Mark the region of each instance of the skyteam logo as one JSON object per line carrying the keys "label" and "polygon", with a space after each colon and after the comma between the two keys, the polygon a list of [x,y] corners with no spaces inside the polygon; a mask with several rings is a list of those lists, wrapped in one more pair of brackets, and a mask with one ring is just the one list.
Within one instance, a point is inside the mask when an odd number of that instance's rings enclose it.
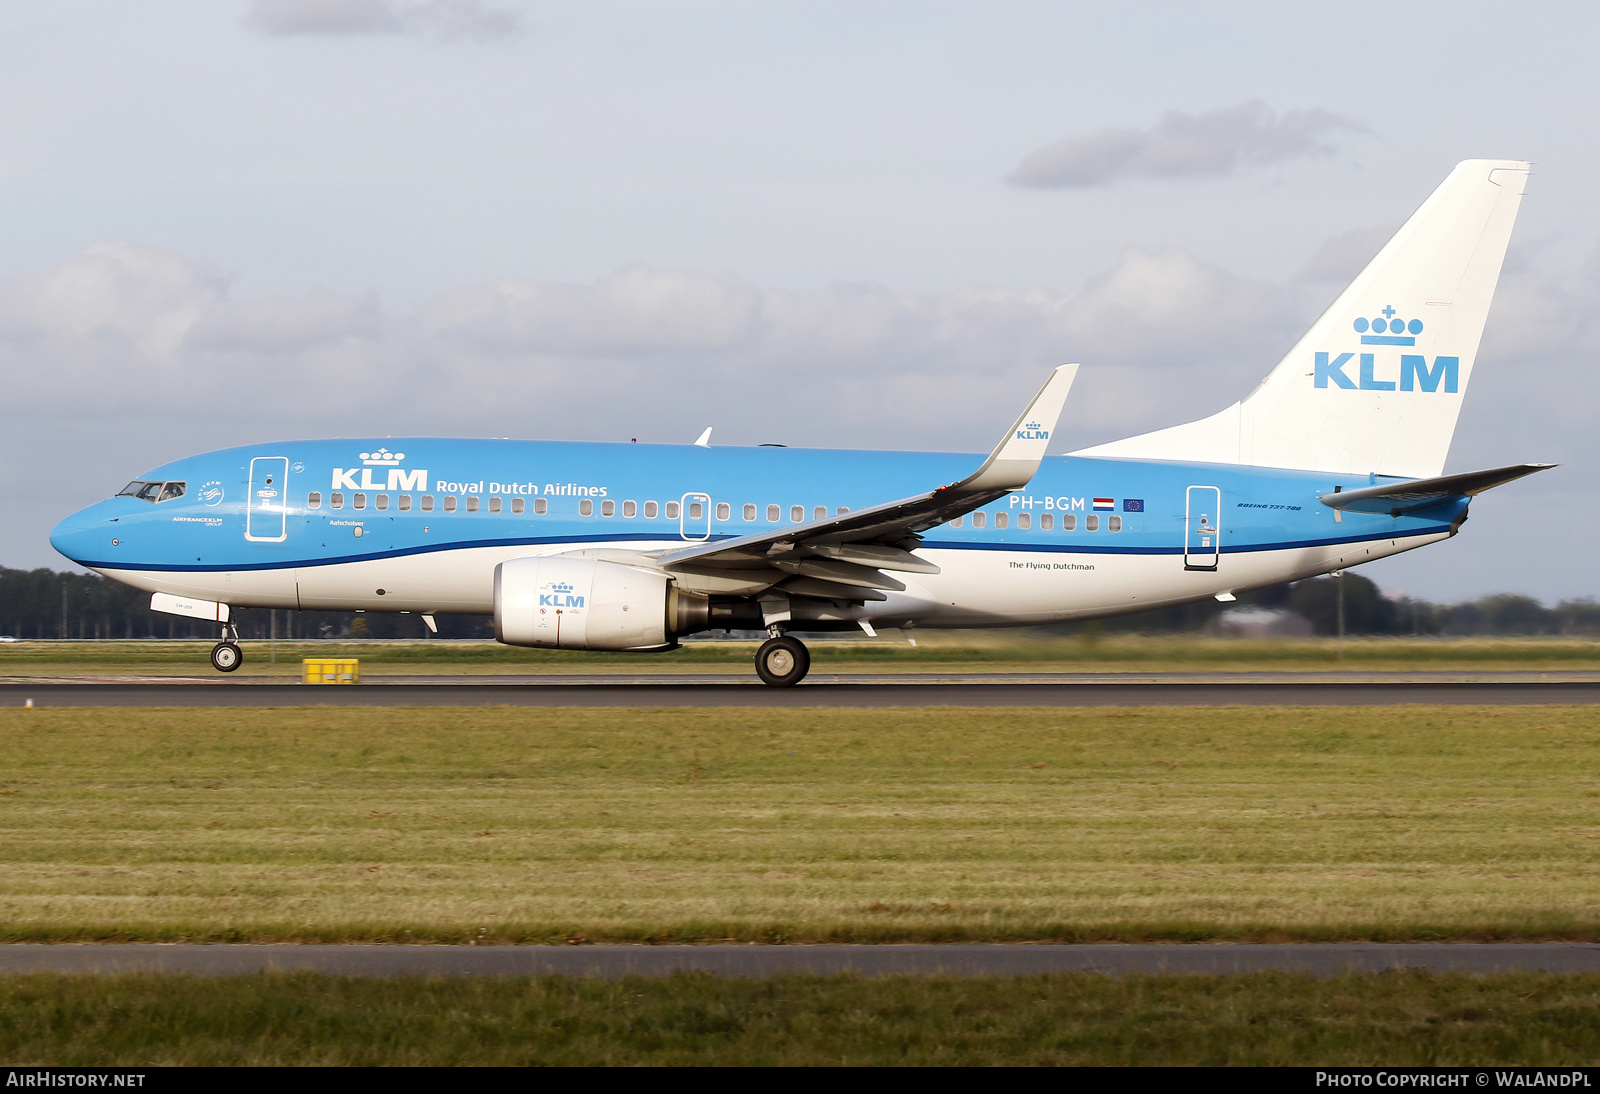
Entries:
{"label": "skyteam logo", "polygon": [[1016,439],[1023,440],[1049,440],[1049,431],[1043,429],[1041,423],[1029,421],[1016,434]]}
{"label": "skyteam logo", "polygon": [[[332,470],[331,490],[414,491],[424,492],[428,490],[428,471],[424,469],[406,470],[397,466],[406,458],[404,453],[392,453],[386,448],[380,448],[375,451],[358,453],[364,467],[346,469],[337,467]],[[386,479],[373,479],[373,467],[388,468]],[[359,470],[360,479],[355,478]]]}
{"label": "skyteam logo", "polygon": [[[1316,352],[1314,360],[1314,386],[1319,389],[1333,387],[1346,390],[1421,392],[1454,394],[1459,392],[1460,360],[1455,356],[1436,356],[1431,366],[1422,354],[1399,354],[1397,379],[1386,379],[1380,376],[1380,364],[1377,353],[1340,353]],[[1413,347],[1425,328],[1423,321],[1398,316],[1392,305],[1386,305],[1378,316],[1356,318],[1352,324],[1363,346]],[[1344,369],[1356,359],[1357,375],[1354,380]],[[1395,378],[1393,359],[1389,358],[1383,371]]]}
{"label": "skyteam logo", "polygon": [[552,592],[539,594],[539,607],[569,608],[583,608],[585,603],[585,598],[580,595],[574,595],[574,586],[566,582],[558,582],[550,586]]}

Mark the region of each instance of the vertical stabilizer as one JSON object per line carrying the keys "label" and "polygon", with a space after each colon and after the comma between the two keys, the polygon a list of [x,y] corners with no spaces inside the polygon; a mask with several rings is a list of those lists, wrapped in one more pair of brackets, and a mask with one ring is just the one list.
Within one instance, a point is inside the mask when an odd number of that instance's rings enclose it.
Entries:
{"label": "vertical stabilizer", "polygon": [[1079,451],[1078,455],[1210,462],[1422,478],[1441,474],[1530,166],[1520,161],[1474,160],[1461,162],[1249,397],[1210,418]]}

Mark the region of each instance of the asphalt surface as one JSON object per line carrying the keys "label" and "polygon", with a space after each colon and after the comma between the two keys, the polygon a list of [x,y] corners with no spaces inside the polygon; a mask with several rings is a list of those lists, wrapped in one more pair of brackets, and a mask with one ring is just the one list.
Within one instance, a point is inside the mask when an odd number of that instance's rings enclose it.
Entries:
{"label": "asphalt surface", "polygon": [[1093,972],[1115,976],[1139,974],[1239,974],[1275,970],[1325,977],[1348,972],[1374,973],[1403,968],[1483,974],[1520,971],[1600,973],[1600,944],[1540,943],[1534,944],[907,945],[504,946],[394,945],[186,945],[182,944],[0,945],[0,974],[41,973],[109,974],[142,972],[213,976],[302,971],[351,976],[478,976],[489,975],[619,977],[630,975],[660,976],[697,971],[722,976],[762,977],[787,973],[974,976]]}
{"label": "asphalt surface", "polygon": [[947,682],[808,682],[793,688],[769,688],[754,682],[707,682],[663,676],[619,680],[603,677],[579,683],[556,678],[485,683],[467,675],[449,683],[364,684],[345,686],[202,681],[186,682],[37,682],[0,684],[0,706],[73,707],[85,706],[222,707],[353,706],[706,707],[1105,706],[1208,706],[1231,705],[1342,706],[1409,704],[1499,705],[1586,704],[1600,702],[1600,681],[1409,680],[1286,681],[1040,682],[988,678],[975,675]]}

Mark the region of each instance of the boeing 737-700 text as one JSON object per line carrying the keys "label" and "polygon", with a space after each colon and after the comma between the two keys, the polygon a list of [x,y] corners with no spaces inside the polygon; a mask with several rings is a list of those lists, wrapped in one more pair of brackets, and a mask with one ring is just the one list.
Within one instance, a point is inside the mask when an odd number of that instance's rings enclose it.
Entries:
{"label": "boeing 737-700 text", "polygon": [[1078,366],[1057,368],[986,460],[963,454],[711,447],[705,443],[666,445],[429,439],[260,443],[181,459],[146,473],[119,493],[60,522],[51,543],[74,562],[152,593],[152,609],[216,621],[223,630],[211,660],[223,672],[242,662],[232,613],[242,607],[385,612],[492,614],[500,642],[533,647],[651,652],[675,649],[680,637],[711,629],[763,629],[771,635],[755,655],[758,675],[770,685],[794,685],[806,675],[810,655],[791,631],[1028,625],[1134,612],[1322,574],[1443,540],[1460,530],[1474,494],[1550,465],[1525,464],[1463,474],[1441,475],[1529,168],[1515,161],[1464,161],[1440,186],[1247,399],[1199,421],[1063,455],[1046,454]]}

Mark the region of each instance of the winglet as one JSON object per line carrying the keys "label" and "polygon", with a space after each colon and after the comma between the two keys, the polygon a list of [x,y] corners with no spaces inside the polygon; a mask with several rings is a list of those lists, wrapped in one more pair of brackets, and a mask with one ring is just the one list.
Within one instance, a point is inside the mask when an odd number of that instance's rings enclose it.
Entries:
{"label": "winglet", "polygon": [[713,427],[708,426],[693,444],[700,447],[710,447],[710,439]]}
{"label": "winglet", "polygon": [[946,488],[962,492],[1003,491],[1018,489],[1027,484],[1037,472],[1079,367],[1077,363],[1057,367],[982,466],[971,476]]}

